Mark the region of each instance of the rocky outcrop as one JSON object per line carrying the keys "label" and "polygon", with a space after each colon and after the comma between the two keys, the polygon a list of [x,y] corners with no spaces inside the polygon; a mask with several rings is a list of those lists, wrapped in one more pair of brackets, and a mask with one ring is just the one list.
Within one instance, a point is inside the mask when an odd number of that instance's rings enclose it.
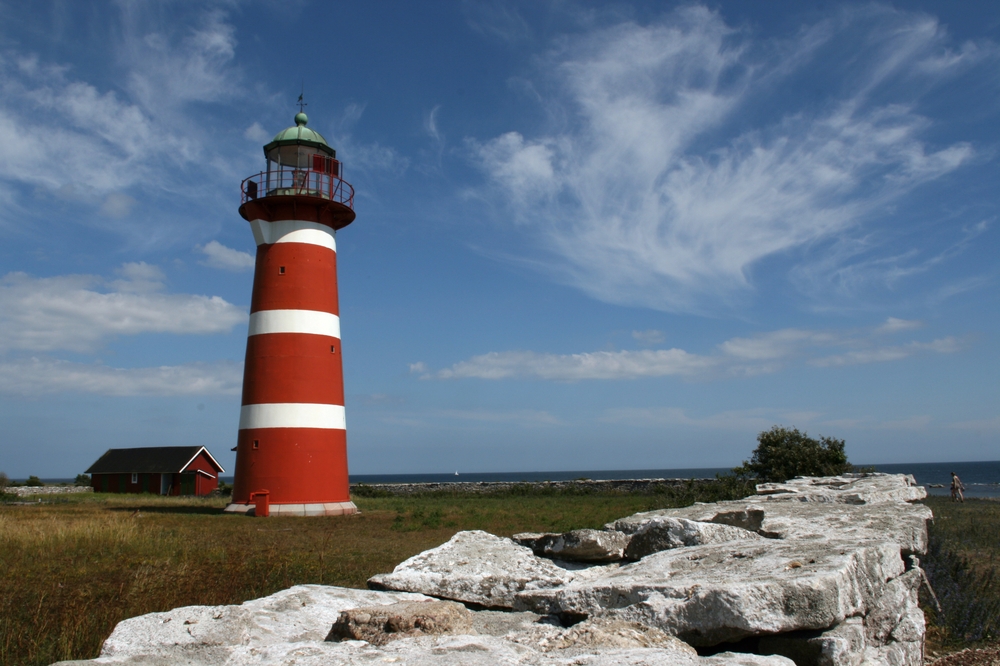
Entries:
{"label": "rocky outcrop", "polygon": [[924,495],[909,476],[847,475],[760,485],[760,495],[735,501],[640,513],[609,523],[604,530],[579,530],[563,534],[522,534],[511,540],[480,532],[464,532],[370,580],[375,592],[305,585],[239,606],[181,608],[121,622],[94,663],[136,666],[173,663],[291,665],[404,663],[411,664],[621,664],[859,666],[916,666],[923,663],[924,617],[916,601],[923,574],[914,555],[926,552],[929,509],[909,502]]}

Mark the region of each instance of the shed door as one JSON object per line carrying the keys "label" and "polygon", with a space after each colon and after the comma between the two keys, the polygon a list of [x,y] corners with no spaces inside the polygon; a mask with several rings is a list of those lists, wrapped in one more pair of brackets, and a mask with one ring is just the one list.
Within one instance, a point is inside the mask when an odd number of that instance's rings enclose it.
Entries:
{"label": "shed door", "polygon": [[195,495],[195,474],[184,473],[186,474],[181,474],[181,484],[180,495]]}

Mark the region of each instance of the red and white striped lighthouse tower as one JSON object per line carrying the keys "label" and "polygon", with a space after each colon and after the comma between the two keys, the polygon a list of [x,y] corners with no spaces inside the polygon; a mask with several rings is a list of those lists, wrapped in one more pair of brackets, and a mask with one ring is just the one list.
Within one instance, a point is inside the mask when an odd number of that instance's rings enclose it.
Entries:
{"label": "red and white striped lighthouse tower", "polygon": [[336,267],[336,232],[354,221],[353,188],[342,179],[342,165],[322,135],[307,127],[308,117],[301,112],[295,116],[295,125],[279,133],[264,149],[268,169],[243,181],[240,215],[250,223],[257,245],[257,250],[246,355],[233,496],[227,511],[282,515],[343,515],[357,512],[349,494],[341,346]]}

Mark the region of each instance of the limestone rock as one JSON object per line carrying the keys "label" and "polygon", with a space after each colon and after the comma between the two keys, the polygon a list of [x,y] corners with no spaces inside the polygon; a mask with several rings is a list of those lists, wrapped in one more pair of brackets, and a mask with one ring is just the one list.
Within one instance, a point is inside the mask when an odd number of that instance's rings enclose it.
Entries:
{"label": "limestone rock", "polygon": [[375,645],[383,645],[393,640],[410,636],[444,634],[473,634],[472,612],[459,603],[446,601],[409,601],[386,605],[366,606],[342,611],[326,640],[363,640]]}
{"label": "limestone rock", "polygon": [[788,657],[800,665],[831,666],[859,666],[864,656],[867,647],[862,617],[852,617],[826,631],[818,632],[795,632],[762,637],[758,642],[757,651],[762,654],[776,654]]}
{"label": "limestone rock", "polygon": [[603,616],[655,626],[695,646],[737,641],[748,636],[832,627],[850,616],[863,615],[884,590],[887,582],[903,573],[904,566],[896,543],[859,545],[833,541],[809,544],[762,540],[689,547],[655,553],[597,579],[576,582],[557,589],[524,591],[518,594],[515,608],[539,613],[567,616]]}
{"label": "limestone rock", "polygon": [[932,517],[932,511],[924,505],[901,502],[886,502],[862,505],[854,505],[843,503],[824,503],[769,501],[752,498],[745,500],[731,501],[639,513],[610,523],[605,527],[633,535],[649,522],[669,517],[738,526],[758,533],[769,538],[790,541],[824,541],[831,538],[876,543],[890,541],[897,543],[904,554],[925,553],[927,548],[927,523]]}
{"label": "limestone rock", "polygon": [[916,501],[926,497],[926,489],[917,485],[912,475],[868,473],[826,477],[798,477],[784,483],[766,483],[757,485],[757,494],[768,496],[768,500],[790,500],[794,501],[860,504],[868,504],[882,502]]}
{"label": "limestone rock", "polygon": [[686,643],[656,628],[636,623],[606,618],[592,618],[566,629],[562,629],[547,639],[540,641],[540,648],[545,651],[562,650],[583,651],[597,647],[619,649],[642,648],[667,648],[681,655],[692,657],[698,656],[696,650]]}
{"label": "limestone rock", "polygon": [[632,535],[624,554],[627,560],[638,560],[653,553],[675,548],[745,540],[762,540],[761,536],[744,528],[689,520],[682,518],[663,517],[646,522]]}
{"label": "limestone rock", "polygon": [[525,533],[514,535],[513,540],[520,545],[530,548],[536,555],[554,559],[584,562],[610,562],[622,559],[624,550],[629,541],[628,536],[620,532],[605,530],[581,529],[561,534],[549,533],[540,534],[534,533]]}
{"label": "limestone rock", "polygon": [[516,544],[510,540],[479,531],[459,532],[443,545],[414,556],[398,565],[392,573],[374,576],[367,584],[375,589],[417,592],[436,597],[480,605],[489,608],[512,608],[516,594],[524,590],[537,590],[562,586],[573,580],[575,574],[545,559],[536,557],[530,549]]}

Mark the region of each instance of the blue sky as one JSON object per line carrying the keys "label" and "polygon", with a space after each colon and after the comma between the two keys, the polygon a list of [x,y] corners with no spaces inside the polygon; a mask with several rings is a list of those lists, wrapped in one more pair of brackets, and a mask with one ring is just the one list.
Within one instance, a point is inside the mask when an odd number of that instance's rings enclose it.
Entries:
{"label": "blue sky", "polygon": [[1000,7],[992,3],[623,3],[486,2],[0,3],[0,469],[12,476],[75,476],[109,447],[202,444],[232,470],[252,274],[253,235],[238,213],[240,180],[263,168],[262,144],[291,123],[303,84],[311,126],[332,142],[356,191],[357,220],[337,236],[350,465],[352,473],[686,468],[734,466],[751,454],[757,433],[777,423],[844,439],[853,463],[991,460],[998,458],[998,185],[1000,173]]}

